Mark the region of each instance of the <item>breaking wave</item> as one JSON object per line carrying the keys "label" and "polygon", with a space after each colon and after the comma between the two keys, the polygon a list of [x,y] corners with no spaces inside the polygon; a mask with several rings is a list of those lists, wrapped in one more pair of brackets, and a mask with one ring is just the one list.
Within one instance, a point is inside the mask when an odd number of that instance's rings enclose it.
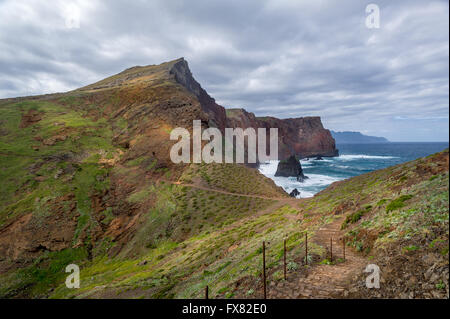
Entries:
{"label": "breaking wave", "polygon": [[272,179],[277,185],[282,187],[289,193],[296,188],[300,191],[300,198],[311,197],[334,182],[346,179],[372,171],[401,163],[434,153],[442,150],[448,147],[448,143],[386,143],[388,144],[369,145],[338,145],[341,155],[337,157],[319,159],[313,158],[300,160],[304,174],[309,178],[300,184],[294,177],[274,177],[279,161],[271,161],[260,165],[259,171],[266,176]]}

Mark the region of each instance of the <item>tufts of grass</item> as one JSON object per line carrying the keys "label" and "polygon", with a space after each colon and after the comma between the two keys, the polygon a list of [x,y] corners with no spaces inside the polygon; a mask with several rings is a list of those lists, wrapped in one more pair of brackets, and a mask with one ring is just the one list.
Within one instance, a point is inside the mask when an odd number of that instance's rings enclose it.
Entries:
{"label": "tufts of grass", "polygon": [[149,199],[151,195],[154,191],[155,189],[153,185],[150,186],[145,188],[139,191],[133,193],[129,196],[127,200],[131,203],[139,203],[144,202],[144,201]]}
{"label": "tufts of grass", "polygon": [[357,222],[367,213],[371,211],[372,207],[371,205],[368,205],[354,213],[347,216],[341,227],[341,229],[345,229],[348,225],[349,224],[353,224]]}
{"label": "tufts of grass", "polygon": [[0,289],[0,297],[9,297],[8,293],[28,290],[31,295],[39,297],[46,293],[51,288],[53,288],[63,283],[67,275],[65,271],[66,266],[74,263],[80,265],[87,258],[87,251],[83,248],[71,248],[56,252],[46,252],[34,261],[33,264],[14,273],[10,277],[7,281],[2,280],[2,285]]}
{"label": "tufts of grass", "polygon": [[287,270],[291,271],[295,271],[299,269],[299,267],[297,263],[293,262],[289,262],[287,265]]}
{"label": "tufts of grass", "polygon": [[413,195],[402,195],[389,203],[386,207],[386,212],[390,212],[401,208],[405,206],[405,201],[409,200],[409,199],[413,198]]}

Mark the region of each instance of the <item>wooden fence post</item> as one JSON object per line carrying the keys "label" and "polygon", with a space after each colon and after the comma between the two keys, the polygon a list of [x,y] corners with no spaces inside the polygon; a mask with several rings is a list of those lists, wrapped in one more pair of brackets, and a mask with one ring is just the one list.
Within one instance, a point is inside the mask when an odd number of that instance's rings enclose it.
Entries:
{"label": "wooden fence post", "polygon": [[345,261],[346,260],[345,251],[346,242],[345,241],[345,237],[343,237],[343,260]]}
{"label": "wooden fence post", "polygon": [[265,257],[265,241],[263,241],[263,284],[264,294],[264,298],[265,300],[267,296],[266,293],[266,274]]}
{"label": "wooden fence post", "polygon": [[207,285],[205,288],[205,299],[209,299],[209,291],[207,290],[209,290]]}
{"label": "wooden fence post", "polygon": [[305,235],[305,264],[308,265],[308,236],[306,232]]}
{"label": "wooden fence post", "polygon": [[334,261],[333,260],[332,244],[332,237],[330,237],[330,262]]}
{"label": "wooden fence post", "polygon": [[286,257],[286,239],[284,239],[284,280],[287,280],[287,272]]}

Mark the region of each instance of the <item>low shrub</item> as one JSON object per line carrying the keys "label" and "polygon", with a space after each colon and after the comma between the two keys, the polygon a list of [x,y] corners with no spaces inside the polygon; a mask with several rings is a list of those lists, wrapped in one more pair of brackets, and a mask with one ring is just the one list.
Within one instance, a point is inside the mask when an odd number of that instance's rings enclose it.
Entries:
{"label": "low shrub", "polygon": [[386,212],[390,212],[396,210],[405,206],[405,204],[404,202],[412,198],[414,196],[410,195],[402,195],[389,203],[386,207]]}

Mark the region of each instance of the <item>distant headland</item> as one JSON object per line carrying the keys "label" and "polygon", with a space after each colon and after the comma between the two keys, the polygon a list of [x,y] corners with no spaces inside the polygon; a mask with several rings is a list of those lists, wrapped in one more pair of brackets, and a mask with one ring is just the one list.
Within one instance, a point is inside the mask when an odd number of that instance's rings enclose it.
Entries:
{"label": "distant headland", "polygon": [[348,131],[338,132],[330,130],[332,136],[335,140],[336,144],[347,144],[370,143],[389,143],[390,141],[383,137],[370,136],[366,135],[363,134],[359,132]]}

